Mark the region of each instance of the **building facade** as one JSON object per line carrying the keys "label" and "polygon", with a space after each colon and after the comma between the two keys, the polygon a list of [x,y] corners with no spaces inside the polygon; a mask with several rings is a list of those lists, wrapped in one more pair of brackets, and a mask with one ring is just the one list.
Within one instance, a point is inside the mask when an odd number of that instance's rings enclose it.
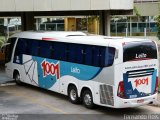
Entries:
{"label": "building facade", "polygon": [[12,12],[16,12],[27,11],[25,12],[31,11],[31,12],[35,11],[39,12],[40,11],[71,11],[80,10],[78,11],[87,10],[131,10],[133,7],[133,0],[44,0],[46,1],[42,0],[1,0],[0,8],[0,12],[7,12],[5,11]]}
{"label": "building facade", "polygon": [[111,27],[111,35],[120,36],[124,36],[126,34],[126,30],[128,31],[128,35],[133,36],[143,36],[146,31],[148,36],[152,36],[156,35],[157,31],[157,28],[156,23],[154,19],[155,16],[160,14],[160,0],[134,0],[134,14],[130,16],[115,16],[112,18]]}
{"label": "building facade", "polygon": [[[35,30],[33,29],[40,30],[42,29],[47,30],[79,30],[82,19],[76,18],[77,19],[71,17],[75,16],[98,16],[99,20],[97,25],[97,21],[94,21],[90,26],[87,22],[87,30],[98,29],[98,32],[96,32],[92,31],[97,34],[110,35],[110,16],[116,14],[120,15],[121,14],[131,14],[133,9],[133,0],[80,0],[30,0],[0,0],[1,1],[0,8],[0,17],[3,18],[7,18],[7,25],[4,24],[3,20],[0,21],[1,26],[5,27],[4,28],[4,32],[8,32],[6,33],[9,34],[11,28],[12,30],[14,26],[19,29],[19,27],[22,31],[27,30]],[[14,17],[20,17],[21,21],[21,26],[17,24],[17,25],[12,26],[10,20]],[[48,21],[48,19],[53,18],[53,20],[56,16],[65,16],[60,20],[55,21],[57,20]],[[48,22],[41,22],[44,20],[39,20],[39,18],[47,18],[47,21]],[[81,25],[81,27],[83,26],[85,25]],[[82,30],[86,30],[85,28]]]}

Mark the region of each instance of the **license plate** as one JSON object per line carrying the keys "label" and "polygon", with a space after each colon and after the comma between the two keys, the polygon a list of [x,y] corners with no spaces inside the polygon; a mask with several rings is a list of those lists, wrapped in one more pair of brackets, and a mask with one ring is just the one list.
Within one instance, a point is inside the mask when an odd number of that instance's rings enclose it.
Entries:
{"label": "license plate", "polygon": [[139,99],[141,100],[137,100],[137,103],[143,103],[144,101],[144,99]]}

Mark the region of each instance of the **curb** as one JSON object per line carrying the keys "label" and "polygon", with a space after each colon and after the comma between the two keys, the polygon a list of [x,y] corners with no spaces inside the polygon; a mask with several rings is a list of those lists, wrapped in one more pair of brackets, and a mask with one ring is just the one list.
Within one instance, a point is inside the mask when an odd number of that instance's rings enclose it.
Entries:
{"label": "curb", "polygon": [[157,100],[151,104],[148,104],[151,106],[160,107],[160,91],[158,91],[158,93]]}
{"label": "curb", "polygon": [[6,81],[8,82],[0,83],[0,85],[1,87],[6,86],[16,85],[15,81]]}

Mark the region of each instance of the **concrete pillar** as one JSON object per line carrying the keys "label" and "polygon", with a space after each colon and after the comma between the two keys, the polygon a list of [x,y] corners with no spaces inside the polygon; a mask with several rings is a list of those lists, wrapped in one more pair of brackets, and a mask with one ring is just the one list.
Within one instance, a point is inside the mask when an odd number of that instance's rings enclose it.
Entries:
{"label": "concrete pillar", "polygon": [[106,11],[105,14],[105,34],[106,36],[110,36],[110,23],[111,25],[110,20],[111,20],[110,17],[110,11]]}
{"label": "concrete pillar", "polygon": [[34,30],[34,24],[35,20],[34,22],[34,16],[33,12],[23,12],[22,14],[21,12],[21,17],[22,27],[22,31],[30,30]]}
{"label": "concrete pillar", "polygon": [[103,24],[104,26],[103,22],[104,24],[104,11],[100,11],[99,16],[99,33],[100,35],[104,35],[104,29]]}
{"label": "concrete pillar", "polygon": [[132,36],[132,17],[130,15],[130,36]]}
{"label": "concrete pillar", "polygon": [[100,11],[100,16],[99,29],[99,34],[102,35],[110,36],[110,11]]}

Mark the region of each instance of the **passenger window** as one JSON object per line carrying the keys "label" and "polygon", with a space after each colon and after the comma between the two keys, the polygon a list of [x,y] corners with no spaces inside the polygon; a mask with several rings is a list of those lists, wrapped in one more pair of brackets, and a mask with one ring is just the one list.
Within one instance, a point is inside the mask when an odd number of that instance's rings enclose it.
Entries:
{"label": "passenger window", "polygon": [[87,65],[100,67],[111,66],[113,63],[114,62],[115,48],[109,47],[98,46],[90,45],[86,45],[70,43],[52,42],[54,43],[46,42],[47,41],[39,43],[41,47],[40,50],[40,56],[43,57],[48,58],[65,61],[82,64]]}
{"label": "passenger window", "polygon": [[39,54],[39,41],[37,40],[30,40],[32,39],[28,40],[27,52],[29,55],[38,56]]}
{"label": "passenger window", "polygon": [[92,52],[93,50],[93,55],[92,53],[93,57],[93,66],[99,66],[100,58],[100,54],[99,47],[95,46],[94,46]]}
{"label": "passenger window", "polygon": [[85,56],[85,52],[84,45],[77,45],[75,49],[76,53],[76,63],[80,63],[80,64],[84,63]]}
{"label": "passenger window", "polygon": [[[106,47],[100,47],[99,50],[99,54],[100,52],[99,57],[99,62],[100,60],[99,65],[99,66],[103,67],[104,66],[109,63],[105,63],[106,61],[107,56],[108,56],[107,52],[108,48]],[[108,62],[108,61],[107,60],[107,62]]]}
{"label": "passenger window", "polygon": [[85,52],[85,64],[88,65],[93,65],[93,52],[92,54],[93,50],[94,47],[90,45],[86,45]]}
{"label": "passenger window", "polygon": [[65,51],[67,50],[67,45],[64,43],[60,43],[56,42],[53,44],[54,50],[54,54],[53,58],[59,60],[66,61],[67,60],[67,56]]}
{"label": "passenger window", "polygon": [[51,46],[52,46],[51,42],[45,41],[40,41],[40,47],[39,56],[42,57],[47,58],[51,58]]}
{"label": "passenger window", "polygon": [[68,45],[68,51],[69,49],[68,57],[68,61],[71,62],[76,62],[76,55],[77,55],[75,50],[77,46],[76,44],[72,44],[72,43]]}
{"label": "passenger window", "polygon": [[27,41],[26,39],[27,48],[26,49],[26,53],[27,55],[31,55],[32,53],[32,41],[28,39]]}
{"label": "passenger window", "polygon": [[100,66],[106,66],[104,67],[111,66],[113,64],[114,60],[115,52],[115,48],[111,47],[103,47],[105,48],[101,48],[101,61]]}
{"label": "passenger window", "polygon": [[109,47],[108,50],[108,66],[112,65],[113,64],[115,55],[116,49],[112,47]]}

